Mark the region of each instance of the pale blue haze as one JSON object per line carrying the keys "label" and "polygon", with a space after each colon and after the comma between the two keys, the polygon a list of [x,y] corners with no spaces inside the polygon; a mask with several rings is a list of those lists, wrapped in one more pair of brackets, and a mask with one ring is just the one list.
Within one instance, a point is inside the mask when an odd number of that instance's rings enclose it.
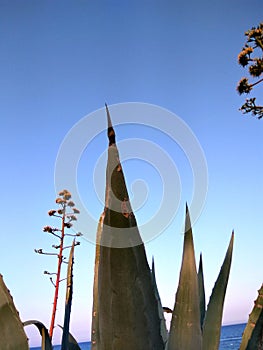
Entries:
{"label": "pale blue haze", "polygon": [[[237,109],[243,104],[243,97],[238,96],[235,89],[238,80],[246,73],[237,63],[237,56],[244,43],[244,32],[262,20],[263,6],[262,0],[180,1],[137,0],[133,1],[42,0],[0,0],[0,75],[1,211],[1,238],[0,271],[13,296],[22,320],[37,319],[49,326],[53,294],[53,288],[43,270],[54,270],[56,263],[52,258],[35,255],[34,248],[48,249],[55,241],[41,231],[43,226],[57,224],[47,216],[48,210],[55,207],[54,170],[57,152],[66,134],[80,119],[103,106],[106,101],[110,105],[125,102],[143,102],[158,105],[171,111],[183,119],[194,132],[204,151],[208,165],[209,181],[206,205],[200,218],[193,228],[197,258],[202,250],[206,290],[208,300],[225,254],[232,230],[236,231],[232,269],[226,297],[223,324],[246,322],[261,283],[263,217],[262,212],[263,184],[261,175],[263,171],[262,122],[242,115]],[[181,233],[185,202],[191,200],[192,190],[191,170],[176,147],[168,139],[161,144],[176,159],[184,186],[178,214],[173,222],[162,235],[146,245],[148,260],[155,256],[156,276],[162,301],[165,306],[173,307],[181,260],[183,237]],[[76,251],[71,331],[79,342],[90,341],[94,255],[95,246],[83,239]],[[103,208],[91,190],[93,167],[100,152],[95,150],[97,139],[89,146],[80,161],[78,177],[80,191],[85,203],[89,203],[98,219]],[[160,176],[150,169],[149,187],[154,189],[149,198],[153,206],[158,202]],[[123,164],[129,190],[133,181],[138,178],[139,163]],[[31,346],[40,346],[38,331],[30,326],[27,330]],[[58,325],[63,323],[64,290],[62,285],[57,320]],[[129,137],[131,131],[119,127],[118,141]],[[107,148],[106,134],[99,137],[101,153]],[[54,343],[60,342],[61,331],[55,329]],[[143,221],[144,213],[137,215],[139,224]],[[144,136],[155,141],[154,132]],[[144,131],[138,128],[138,135],[143,138]],[[104,189],[104,173],[100,183]],[[136,138],[136,127],[132,132]],[[97,121],[102,125],[106,120]]]}

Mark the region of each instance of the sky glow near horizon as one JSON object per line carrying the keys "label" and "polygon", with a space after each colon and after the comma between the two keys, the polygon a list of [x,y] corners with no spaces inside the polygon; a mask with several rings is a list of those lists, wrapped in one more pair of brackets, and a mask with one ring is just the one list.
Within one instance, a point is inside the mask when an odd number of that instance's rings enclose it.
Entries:
{"label": "sky glow near horizon", "polygon": [[[0,271],[13,297],[22,320],[37,319],[49,326],[53,297],[53,288],[43,270],[53,271],[57,263],[54,259],[34,254],[34,247],[49,251],[54,240],[42,231],[43,226],[58,224],[46,213],[55,206],[54,171],[59,148],[68,132],[84,117],[104,107],[104,102],[108,103],[113,123],[117,118],[112,105],[129,102],[152,104],[171,111],[185,122],[196,136],[205,154],[209,178],[207,196],[204,208],[193,229],[197,262],[202,251],[207,303],[222,264],[233,228],[235,232],[234,252],[223,317],[223,324],[246,322],[263,279],[260,271],[262,251],[262,207],[263,189],[261,176],[262,170],[262,122],[241,114],[238,110],[244,99],[236,93],[236,84],[247,72],[237,65],[237,56],[245,42],[244,32],[262,21],[263,1],[253,0],[249,4],[242,0],[212,2],[207,0],[199,2],[159,1],[99,1],[95,3],[90,1],[14,1],[0,0],[0,42],[1,48],[0,67],[1,151],[2,215]],[[115,127],[121,160],[126,153],[130,138],[146,140],[159,145],[176,164],[181,183],[181,197],[177,215],[164,232],[146,244],[148,261],[154,256],[157,282],[163,305],[173,308],[179,275],[182,254],[185,201],[189,202],[193,194],[192,168],[180,147],[164,135],[153,129],[129,125]],[[71,331],[79,341],[90,340],[94,256],[95,246],[84,238],[76,251],[74,270],[74,294],[72,310]],[[138,208],[136,215],[139,226],[157,210],[162,196],[162,170],[138,159],[123,161],[123,167],[130,196]],[[107,151],[106,132],[101,132],[85,149],[78,164],[77,180],[80,194],[86,206],[91,206],[93,216],[98,219],[104,207],[93,188],[94,168],[103,152]],[[105,181],[104,156],[96,173],[96,183],[103,201]],[[65,286],[61,285],[57,324],[63,324]],[[40,340],[36,330],[29,326],[30,345],[39,345]],[[54,340],[58,343],[62,334],[56,329]],[[106,121],[106,116],[97,121],[102,128]]]}

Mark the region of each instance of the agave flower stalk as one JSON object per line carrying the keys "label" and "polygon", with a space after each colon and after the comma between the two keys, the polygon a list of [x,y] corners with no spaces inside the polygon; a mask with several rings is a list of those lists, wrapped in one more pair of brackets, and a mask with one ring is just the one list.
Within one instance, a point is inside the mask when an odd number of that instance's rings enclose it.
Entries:
{"label": "agave flower stalk", "polygon": [[[63,255],[65,250],[72,246],[64,246],[66,236],[77,237],[81,235],[80,233],[72,234],[66,233],[66,229],[70,229],[72,226],[72,222],[77,220],[76,214],[79,214],[79,210],[73,206],[76,206],[71,199],[71,195],[68,190],[64,190],[59,193],[59,197],[56,199],[56,203],[59,207],[58,211],[53,209],[48,212],[49,216],[52,216],[61,219],[61,227],[60,229],[47,226],[44,227],[43,231],[51,234],[59,239],[59,244],[51,246],[55,249],[59,249],[59,253],[51,253],[45,252],[41,249],[35,250],[36,253],[47,255],[56,255],[58,259],[57,268],[56,273],[51,273],[45,270],[44,274],[52,275],[56,275],[56,279],[54,283],[51,276],[50,280],[55,287],[53,303],[50,326],[49,331],[50,338],[52,339],[55,322],[59,292],[59,288],[60,282],[66,279],[61,279],[62,262],[65,262],[66,257]],[[74,246],[81,244],[74,241]]]}
{"label": "agave flower stalk", "polygon": [[50,338],[52,339],[55,321],[57,306],[58,299],[59,287],[61,271],[61,267],[63,259],[63,249],[65,233],[65,213],[63,213],[62,220],[61,234],[59,250],[58,259],[58,263],[56,276],[55,289],[53,307],[50,326],[49,331]]}

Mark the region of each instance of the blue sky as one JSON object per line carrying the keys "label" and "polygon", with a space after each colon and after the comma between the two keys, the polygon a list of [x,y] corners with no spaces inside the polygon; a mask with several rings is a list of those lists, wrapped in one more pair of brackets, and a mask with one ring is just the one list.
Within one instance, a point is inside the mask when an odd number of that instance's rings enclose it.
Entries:
{"label": "blue sky", "polygon": [[[59,148],[68,132],[84,117],[104,107],[105,100],[109,105],[114,123],[113,105],[129,102],[149,103],[167,109],[181,118],[195,134],[205,154],[209,178],[209,184],[204,210],[193,228],[197,258],[202,250],[207,295],[208,299],[223,260],[232,230],[236,232],[232,267],[224,311],[224,323],[233,323],[246,321],[261,283],[262,209],[262,122],[242,114],[237,110],[243,104],[243,97],[238,96],[235,89],[238,80],[247,73],[237,63],[237,56],[245,42],[244,32],[262,20],[263,5],[261,0],[205,1],[84,1],[64,1],[0,0],[0,56],[1,174],[2,212],[0,271],[13,296],[22,319],[40,319],[48,326],[54,289],[42,271],[55,269],[56,262],[50,258],[36,255],[33,250],[40,247],[46,250],[55,242],[41,231],[43,226],[55,223],[47,216],[47,211],[55,206],[56,193],[54,183],[55,164]],[[116,128],[118,141],[128,140],[131,136],[155,142],[175,160],[182,183],[181,200],[177,214],[170,226],[160,235],[145,246],[149,260],[155,255],[157,281],[163,304],[173,307],[181,260],[183,237],[181,233],[185,201],[191,201],[191,169],[177,148],[167,139],[163,139],[152,130],[126,126]],[[89,340],[93,281],[94,245],[83,238],[76,252],[74,299],[71,330],[78,340]],[[107,148],[106,136],[102,133],[88,145],[79,162],[78,183],[83,202],[90,207],[97,220],[104,206],[93,196],[92,179],[96,160]],[[161,177],[148,165],[135,160],[123,163],[129,191],[134,180],[138,178],[138,169],[143,169],[149,192],[145,208],[153,209],[161,193]],[[62,324],[64,291],[62,286],[57,322]],[[34,330],[29,330],[32,345],[40,341]],[[145,213],[137,212],[138,224],[143,223]],[[99,180],[99,188],[104,192],[104,172]],[[104,126],[103,112],[98,120],[100,131]],[[54,338],[59,341],[60,335],[58,330]]]}

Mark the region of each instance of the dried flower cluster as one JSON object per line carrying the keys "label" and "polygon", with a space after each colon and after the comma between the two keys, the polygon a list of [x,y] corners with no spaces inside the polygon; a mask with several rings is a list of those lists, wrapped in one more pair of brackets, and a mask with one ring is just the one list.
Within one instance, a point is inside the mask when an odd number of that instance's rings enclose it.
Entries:
{"label": "dried flower cluster", "polygon": [[255,98],[249,98],[251,99],[246,99],[246,101],[242,106],[241,108],[240,108],[243,113],[252,113],[252,115],[257,116],[258,120],[259,119],[263,118],[263,109],[261,106],[257,106],[255,103]]}
{"label": "dried flower cluster", "polygon": [[[76,221],[77,219],[78,218],[74,215],[80,213],[80,211],[76,208],[75,207],[75,203],[71,200],[71,194],[68,190],[64,190],[60,192],[59,191],[59,196],[55,201],[60,207],[59,209],[55,210],[53,209],[48,212],[49,217],[50,216],[54,216],[62,218],[63,218],[63,215],[65,220],[67,219],[67,222],[65,221],[65,227],[69,228],[73,225],[69,223],[72,221]],[[69,209],[70,207],[70,212],[67,212],[67,208]],[[49,232],[51,231],[47,231],[45,232]]]}
{"label": "dried flower cluster", "polygon": [[252,85],[250,84],[249,83],[247,78],[242,78],[239,82],[237,88],[237,89],[240,95],[241,94],[246,93],[250,93],[250,92],[252,89]]}
{"label": "dried flower cluster", "polygon": [[239,54],[238,57],[238,63],[244,67],[251,61],[253,60],[250,58],[250,54],[253,53],[253,48],[249,46],[248,46],[244,48],[243,49]]}
{"label": "dried flower cluster", "polygon": [[[263,49],[263,23],[260,23],[258,27],[254,27],[247,31],[244,35],[247,37],[245,45],[241,51],[238,56],[238,63],[243,67],[248,66],[248,71],[252,79],[254,79],[253,83],[249,83],[248,78],[242,78],[239,82],[237,86],[237,90],[239,94],[250,93],[254,86],[262,82],[263,78],[261,80],[260,78],[263,72],[263,55],[262,57]],[[259,119],[261,119],[263,115],[263,106],[260,106],[255,103],[256,98],[250,98],[252,99],[247,99],[240,109],[244,113],[250,113],[255,116]],[[256,55],[255,50],[260,53],[258,57],[252,57],[252,54]]]}

